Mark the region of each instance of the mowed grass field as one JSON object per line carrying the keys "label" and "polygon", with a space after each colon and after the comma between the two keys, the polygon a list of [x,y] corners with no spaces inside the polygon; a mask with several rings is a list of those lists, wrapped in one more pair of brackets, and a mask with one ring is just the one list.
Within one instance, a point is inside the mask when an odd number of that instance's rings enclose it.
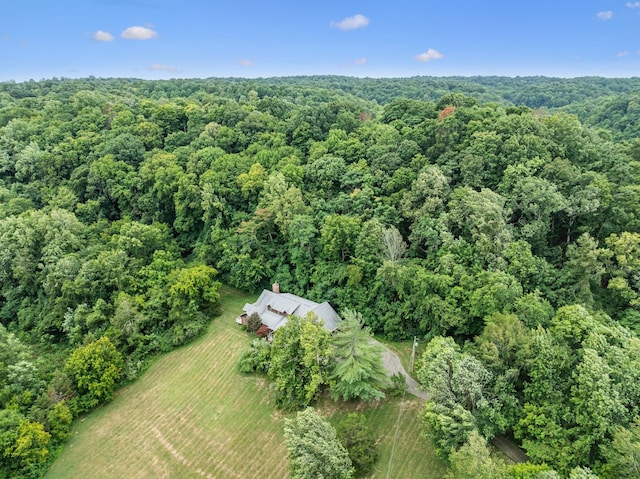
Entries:
{"label": "mowed grass field", "polygon": [[[113,401],[74,423],[72,437],[45,477],[52,479],[93,478],[203,478],[215,479],[238,478],[288,478],[288,466],[283,436],[284,414],[274,408],[268,389],[268,383],[263,377],[240,374],[237,364],[240,353],[252,339],[233,322],[245,303],[256,298],[225,286],[221,291],[222,314],[214,319],[207,333],[193,343],[158,358],[138,380],[120,390]],[[380,457],[371,478],[438,478],[444,475],[445,467],[426,440],[420,436],[419,412],[422,401],[408,396],[404,399],[394,399],[371,406],[345,405],[324,400],[319,403],[319,410],[334,422],[351,410],[358,409],[367,415],[379,441]]]}

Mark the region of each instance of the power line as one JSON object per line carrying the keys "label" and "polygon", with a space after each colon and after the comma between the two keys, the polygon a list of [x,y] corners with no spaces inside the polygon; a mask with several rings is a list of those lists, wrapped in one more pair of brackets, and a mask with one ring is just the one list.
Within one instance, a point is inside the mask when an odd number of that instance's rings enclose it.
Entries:
{"label": "power line", "polygon": [[[405,398],[408,387],[408,384],[404,390],[400,404],[400,410],[398,416],[391,454],[390,460],[389,461],[389,465],[386,477],[386,479],[389,479],[391,476],[392,467],[397,444],[398,435],[399,433],[399,429],[404,410]],[[405,378],[405,384],[406,382],[406,376]]]}

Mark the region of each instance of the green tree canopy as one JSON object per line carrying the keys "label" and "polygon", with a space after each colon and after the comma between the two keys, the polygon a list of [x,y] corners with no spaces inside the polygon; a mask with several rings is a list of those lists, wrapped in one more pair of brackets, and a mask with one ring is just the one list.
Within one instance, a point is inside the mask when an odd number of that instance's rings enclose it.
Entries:
{"label": "green tree canopy", "polygon": [[71,379],[79,395],[77,405],[82,410],[88,410],[111,399],[117,385],[122,376],[123,370],[123,358],[106,335],[99,339],[75,350],[69,357],[65,365],[64,371]]}
{"label": "green tree canopy", "polygon": [[286,324],[278,329],[274,334],[271,350],[271,361],[269,369],[269,377],[274,381],[275,387],[274,393],[277,406],[282,408],[292,410],[307,406],[317,399],[323,385],[327,383],[333,350],[330,334],[317,319],[314,314],[303,318],[288,316]]}
{"label": "green tree canopy", "polygon": [[353,477],[354,471],[347,451],[338,439],[335,429],[312,408],[308,408],[303,411],[298,412],[295,419],[285,419],[285,443],[288,449],[291,479],[317,479],[321,478],[332,479],[349,479]]}
{"label": "green tree canopy", "polygon": [[343,320],[333,339],[335,357],[331,375],[331,394],[334,399],[340,397],[344,400],[361,399],[366,401],[383,398],[384,394],[381,390],[389,383],[382,359],[383,347],[375,341],[369,329],[365,327],[361,314],[352,310],[344,310],[343,315]]}

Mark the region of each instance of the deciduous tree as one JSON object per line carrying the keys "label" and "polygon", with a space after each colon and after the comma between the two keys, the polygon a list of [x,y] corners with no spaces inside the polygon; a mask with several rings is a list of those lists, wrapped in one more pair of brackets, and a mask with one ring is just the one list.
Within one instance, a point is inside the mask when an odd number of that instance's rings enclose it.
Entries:
{"label": "deciduous tree", "polygon": [[372,432],[367,425],[367,419],[365,415],[361,413],[350,413],[337,425],[337,431],[338,437],[348,452],[350,458],[355,470],[355,476],[360,477],[365,475],[370,472],[378,457],[378,451],[376,447],[377,441]]}
{"label": "deciduous tree", "polygon": [[333,350],[330,333],[316,319],[314,314],[303,318],[289,316],[285,325],[281,327],[275,332],[271,350],[271,364],[269,370],[269,377],[275,382],[274,394],[277,405],[283,409],[294,410],[308,405],[317,398],[322,386],[327,382],[329,367]]}
{"label": "deciduous tree", "polygon": [[321,478],[342,479],[349,479],[353,477],[354,470],[347,451],[338,439],[335,429],[312,408],[308,408],[303,411],[298,412],[295,419],[285,419],[285,443],[288,449],[291,479],[317,479]]}
{"label": "deciduous tree", "polygon": [[507,477],[506,472],[506,467],[503,461],[492,456],[487,446],[487,441],[476,430],[470,433],[466,442],[458,450],[451,453],[449,457],[451,468],[447,476],[448,479],[503,479]]}
{"label": "deciduous tree", "polygon": [[605,468],[606,473],[604,477],[611,478],[629,479],[640,477],[640,416],[638,416],[632,424],[627,429],[620,426],[616,427],[613,434],[613,439],[610,445],[603,445],[603,454],[607,460],[608,464]]}
{"label": "deciduous tree", "polygon": [[123,370],[123,358],[106,335],[99,339],[75,350],[66,361],[64,371],[71,378],[78,393],[77,404],[81,410],[88,410],[111,399],[116,387],[122,376]]}

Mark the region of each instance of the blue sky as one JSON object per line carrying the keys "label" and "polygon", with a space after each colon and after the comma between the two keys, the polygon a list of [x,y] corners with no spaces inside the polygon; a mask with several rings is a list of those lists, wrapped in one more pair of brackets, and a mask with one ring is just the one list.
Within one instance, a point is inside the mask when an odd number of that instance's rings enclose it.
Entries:
{"label": "blue sky", "polygon": [[214,0],[7,0],[0,16],[0,81],[69,77],[136,77],[140,78],[249,77],[326,74],[372,77],[401,77],[419,75],[497,75],[514,76],[537,75],[568,77],[591,75],[613,77],[640,76],[640,1],[596,0],[484,1],[422,1],[418,0],[356,1],[267,1],[241,0],[222,2]]}

